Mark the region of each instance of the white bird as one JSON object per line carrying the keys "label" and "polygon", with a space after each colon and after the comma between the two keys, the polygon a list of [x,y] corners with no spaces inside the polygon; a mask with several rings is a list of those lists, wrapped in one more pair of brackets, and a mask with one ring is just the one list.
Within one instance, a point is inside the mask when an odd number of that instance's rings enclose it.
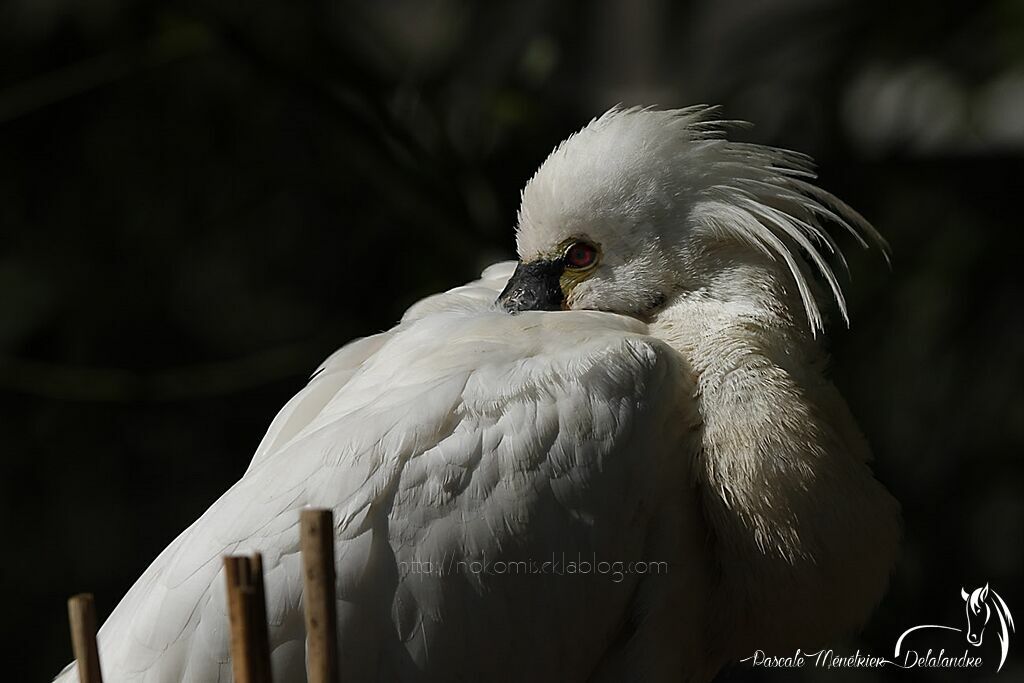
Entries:
{"label": "white bird", "polygon": [[[158,556],[108,618],[98,638],[107,681],[230,681],[231,671],[222,555],[252,551],[263,552],[274,675],[278,682],[303,681],[305,652],[298,522],[302,507],[329,507],[335,512],[339,646],[344,681],[503,680],[708,680],[725,664],[761,651],[788,652],[831,644],[863,624],[883,593],[899,542],[899,508],[869,470],[869,450],[843,400],[824,374],[825,357],[815,340],[823,324],[811,272],[822,277],[845,318],[844,294],[821,248],[842,258],[825,222],[885,246],[856,212],[812,184],[809,158],[780,149],[729,141],[709,107],[680,110],[612,109],[557,146],[523,190],[517,230],[518,263],[495,264],[474,283],[420,301],[391,330],[348,344],[331,356],[275,419],[243,477]],[[71,666],[57,680],[76,676]]]}

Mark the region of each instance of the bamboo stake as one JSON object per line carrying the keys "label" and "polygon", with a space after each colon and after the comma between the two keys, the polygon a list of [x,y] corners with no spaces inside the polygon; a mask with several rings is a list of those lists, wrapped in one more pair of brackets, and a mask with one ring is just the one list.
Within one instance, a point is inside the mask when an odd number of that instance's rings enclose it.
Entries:
{"label": "bamboo stake", "polygon": [[74,654],[77,664],[80,683],[102,683],[102,679],[96,637],[96,618],[93,594],[82,593],[74,596],[68,600],[68,613]]}
{"label": "bamboo stake", "polygon": [[261,555],[257,553],[251,557],[241,556],[225,556],[224,561],[228,595],[228,602],[231,627],[231,645],[232,661],[235,683],[272,683],[269,650],[269,641]]}
{"label": "bamboo stake", "polygon": [[334,541],[333,515],[330,509],[308,509],[301,512],[301,547],[304,569],[304,605],[307,640],[307,676],[309,683],[339,683],[338,666],[335,590]]}

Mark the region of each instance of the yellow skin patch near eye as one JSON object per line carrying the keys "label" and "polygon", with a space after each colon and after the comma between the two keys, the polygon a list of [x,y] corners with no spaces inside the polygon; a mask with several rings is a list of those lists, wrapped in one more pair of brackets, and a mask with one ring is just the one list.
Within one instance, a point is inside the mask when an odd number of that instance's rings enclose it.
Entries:
{"label": "yellow skin patch near eye", "polygon": [[573,289],[581,282],[589,276],[589,271],[572,271],[567,269],[560,278],[559,284],[566,301],[568,299]]}
{"label": "yellow skin patch near eye", "polygon": [[565,302],[567,302],[572,291],[578,284],[588,278],[600,262],[601,258],[601,250],[600,245],[586,238],[580,237],[571,237],[560,243],[556,250],[555,258],[564,258],[566,253],[571,246],[578,242],[584,242],[594,248],[597,255],[591,264],[583,268],[574,268],[567,263],[560,278],[559,283]]}

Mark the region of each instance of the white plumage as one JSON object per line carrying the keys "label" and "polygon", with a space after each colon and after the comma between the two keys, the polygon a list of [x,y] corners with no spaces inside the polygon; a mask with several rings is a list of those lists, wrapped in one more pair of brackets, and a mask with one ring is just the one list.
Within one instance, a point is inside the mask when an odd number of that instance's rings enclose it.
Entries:
{"label": "white plumage", "polygon": [[[336,519],[340,653],[345,680],[708,680],[724,663],[754,652],[821,646],[861,625],[883,592],[898,540],[899,508],[868,470],[868,450],[842,399],[822,374],[824,359],[813,338],[823,324],[810,271],[821,273],[845,316],[842,289],[818,247],[838,253],[820,218],[877,241],[877,235],[852,210],[809,183],[809,161],[790,152],[727,141],[706,107],[674,111],[612,110],[557,147],[524,190],[517,234],[521,264],[496,264],[476,282],[416,303],[395,328],[339,349],[275,419],[244,476],[155,560],[102,626],[101,661],[107,681],[229,681],[230,669],[222,554],[259,550],[264,557],[275,681],[304,681],[304,648],[298,520],[304,506],[331,507]],[[666,562],[668,572],[559,574],[538,565],[558,558]],[[536,574],[512,573],[504,562],[535,562]]]}

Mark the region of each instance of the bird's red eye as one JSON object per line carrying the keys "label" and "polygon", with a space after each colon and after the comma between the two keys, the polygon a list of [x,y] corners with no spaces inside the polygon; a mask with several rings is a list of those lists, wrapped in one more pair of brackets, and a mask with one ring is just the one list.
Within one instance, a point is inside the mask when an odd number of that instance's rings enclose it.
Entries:
{"label": "bird's red eye", "polygon": [[576,269],[582,269],[587,268],[595,264],[597,259],[597,250],[594,246],[584,242],[574,242],[565,250],[565,262],[568,267]]}

